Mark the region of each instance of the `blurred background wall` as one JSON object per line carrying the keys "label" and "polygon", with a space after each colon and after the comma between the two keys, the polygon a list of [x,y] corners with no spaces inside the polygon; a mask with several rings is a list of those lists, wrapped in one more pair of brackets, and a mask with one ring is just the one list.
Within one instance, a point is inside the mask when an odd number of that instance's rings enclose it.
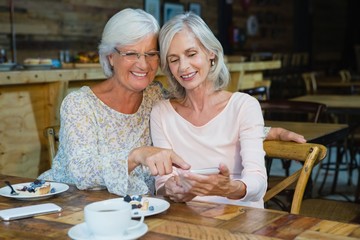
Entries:
{"label": "blurred background wall", "polygon": [[[340,68],[345,68],[357,70],[355,47],[360,44],[360,15],[356,13],[360,10],[360,1],[356,0],[160,0],[160,21],[162,25],[164,3],[175,3],[183,5],[185,10],[189,9],[189,3],[198,3],[201,7],[201,15],[221,41],[226,54],[236,54],[249,55],[254,52],[309,52],[309,61],[313,69],[324,69],[335,72]],[[0,0],[0,48],[5,50],[11,60],[11,44],[13,35],[11,29],[10,3],[13,3],[13,28],[16,38],[17,62],[21,64],[25,58],[34,57],[59,58],[60,50],[68,50],[73,60],[79,52],[90,51],[96,51],[104,24],[116,12],[126,7],[137,8],[144,8],[145,0],[88,0],[84,1],[74,0]],[[249,29],[256,30],[256,34],[250,34]]]}

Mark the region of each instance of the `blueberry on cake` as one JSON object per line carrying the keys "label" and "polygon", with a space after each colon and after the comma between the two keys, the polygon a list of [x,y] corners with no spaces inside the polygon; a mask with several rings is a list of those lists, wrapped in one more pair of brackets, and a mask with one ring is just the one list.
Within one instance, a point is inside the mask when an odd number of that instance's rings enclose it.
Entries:
{"label": "blueberry on cake", "polygon": [[138,209],[146,211],[148,210],[150,211],[154,211],[154,206],[149,206],[149,201],[147,198],[143,198],[143,197],[139,195],[129,196],[131,195],[127,195],[124,197],[124,201],[130,203],[132,207],[132,209]]}
{"label": "blueberry on cake", "polygon": [[51,186],[49,182],[45,182],[44,180],[35,180],[35,181],[26,186],[26,185],[24,186],[20,189],[16,189],[17,191],[20,195],[33,196],[38,196],[50,193],[51,192],[55,191],[55,189],[51,189]]}

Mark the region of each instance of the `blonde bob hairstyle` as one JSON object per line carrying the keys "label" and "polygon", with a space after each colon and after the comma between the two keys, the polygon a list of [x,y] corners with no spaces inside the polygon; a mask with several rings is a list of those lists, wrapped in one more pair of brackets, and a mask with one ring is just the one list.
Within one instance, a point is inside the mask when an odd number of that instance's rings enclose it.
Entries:
{"label": "blonde bob hairstyle", "polygon": [[215,53],[215,64],[212,66],[208,76],[208,81],[212,81],[215,91],[223,89],[228,85],[230,79],[230,75],[227,67],[224,62],[224,58],[223,49],[221,44],[207,25],[198,15],[187,11],[186,13],[178,15],[167,22],[160,30],[159,39],[161,63],[161,68],[163,72],[167,77],[170,88],[169,90],[172,96],[180,99],[185,97],[185,90],[172,75],[167,60],[168,51],[172,40],[176,33],[186,28],[192,32],[202,45],[206,51]]}
{"label": "blonde bob hairstyle", "polygon": [[113,49],[117,46],[121,47],[124,46],[135,44],[149,35],[153,35],[156,37],[158,37],[160,27],[156,19],[151,15],[140,9],[133,9],[127,8],[122,10],[111,17],[106,24],[104,28],[101,41],[99,45],[99,56],[100,62],[104,73],[107,78],[113,76],[113,69],[109,62],[108,56],[116,51]]}

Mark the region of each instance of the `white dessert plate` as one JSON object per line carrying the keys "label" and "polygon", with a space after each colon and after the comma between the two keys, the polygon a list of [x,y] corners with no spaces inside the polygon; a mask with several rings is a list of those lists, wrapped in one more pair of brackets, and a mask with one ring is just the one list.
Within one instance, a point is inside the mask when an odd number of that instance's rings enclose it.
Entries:
{"label": "white dessert plate", "polygon": [[52,64],[24,64],[25,69],[30,70],[47,70],[52,68]]}
{"label": "white dessert plate", "polygon": [[[49,182],[51,184],[51,188],[55,188],[55,192],[37,196],[29,196],[18,194],[20,195],[11,195],[10,193],[11,191],[9,187],[7,186],[4,187],[0,189],[0,196],[1,196],[18,199],[21,200],[38,200],[45,199],[57,194],[67,191],[69,188],[69,186],[68,185],[63,183]],[[31,182],[27,182],[27,183],[14,184],[12,185],[15,190],[24,188],[22,187],[24,186],[28,186],[32,183]]]}
{"label": "white dessert plate", "polygon": [[3,63],[1,64],[0,65],[0,71],[8,71],[12,69],[16,64],[17,63]]}
{"label": "white dessert plate", "polygon": [[[150,201],[149,202],[149,207],[152,206],[154,207],[154,210],[149,210],[133,209],[132,212],[132,218],[140,218],[143,214],[145,217],[155,215],[161,213],[165,211],[170,207],[170,203],[162,199],[147,197],[142,197]],[[113,199],[105,200],[106,201],[124,201],[123,198],[117,198]]]}
{"label": "white dessert plate", "polygon": [[[89,230],[86,224],[87,223],[81,223],[76,225],[71,228],[68,232],[69,237],[75,240],[95,240],[100,239],[93,235]],[[136,239],[144,235],[148,230],[148,226],[144,223],[142,223],[139,227],[134,230],[125,233],[124,235],[111,237],[112,240],[125,240]],[[131,220],[130,227],[133,226],[139,222],[135,220]]]}

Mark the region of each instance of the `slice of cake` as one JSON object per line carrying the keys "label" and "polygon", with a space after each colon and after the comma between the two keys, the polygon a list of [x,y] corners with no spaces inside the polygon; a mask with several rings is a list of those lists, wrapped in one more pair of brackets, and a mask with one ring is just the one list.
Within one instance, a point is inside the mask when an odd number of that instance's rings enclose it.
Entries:
{"label": "slice of cake", "polygon": [[144,198],[140,195],[135,195],[133,196],[127,195],[124,197],[124,201],[130,203],[132,207],[132,209],[139,209],[145,211],[154,211],[154,206],[150,206],[149,204],[150,204],[148,199],[144,197]]}
{"label": "slice of cake", "polygon": [[43,181],[45,180],[35,180],[35,181],[26,186],[24,186],[20,189],[16,189],[17,191],[20,195],[29,196],[38,196],[42,195],[47,194],[51,191],[51,184],[48,182]]}

